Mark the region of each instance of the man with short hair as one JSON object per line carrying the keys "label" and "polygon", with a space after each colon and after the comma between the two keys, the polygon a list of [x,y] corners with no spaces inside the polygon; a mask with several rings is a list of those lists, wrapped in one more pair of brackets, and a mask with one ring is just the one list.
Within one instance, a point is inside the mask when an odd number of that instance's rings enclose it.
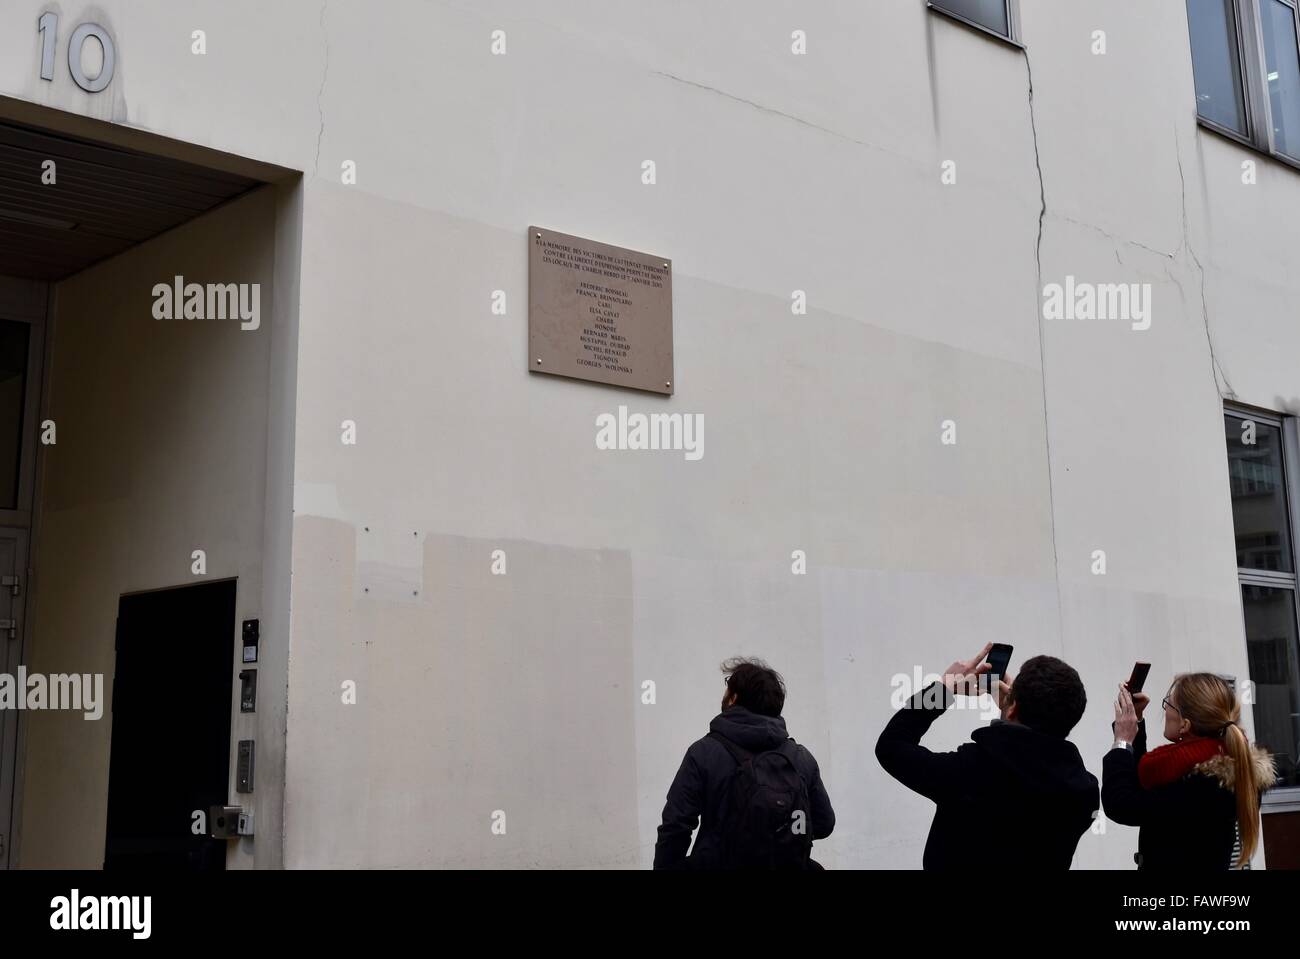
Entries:
{"label": "man with short hair", "polygon": [[1086,695],[1077,671],[1064,662],[1048,655],[1029,658],[1014,679],[999,680],[995,693],[1002,715],[953,752],[934,753],[919,744],[923,734],[958,696],[979,696],[982,679],[992,667],[983,660],[993,646],[989,644],[974,659],[952,663],[940,681],[919,692],[891,718],[876,744],[876,755],[883,768],[898,781],[935,802],[937,807],[924,851],[923,868],[934,870],[966,868],[988,856],[1001,869],[1069,870],[1079,838],[1090,826],[1100,805],[1097,779],[1087,771],[1076,747],[1066,739],[1085,711]]}
{"label": "man with short hair", "polygon": [[[668,792],[655,851],[654,869],[796,869],[819,868],[810,857],[813,840],[830,836],[836,820],[813,754],[789,737],[782,715],[786,689],[780,676],[760,660],[736,658],[722,664],[726,684],[721,713],[710,722],[710,734],[691,745]],[[688,857],[697,821],[700,831]]]}

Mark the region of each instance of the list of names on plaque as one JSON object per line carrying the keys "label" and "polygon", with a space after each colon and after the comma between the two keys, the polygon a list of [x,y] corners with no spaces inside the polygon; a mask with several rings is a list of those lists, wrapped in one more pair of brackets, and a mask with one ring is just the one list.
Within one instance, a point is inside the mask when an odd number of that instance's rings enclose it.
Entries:
{"label": "list of names on plaque", "polygon": [[648,255],[535,228],[530,230],[530,344],[536,358],[533,370],[668,393],[672,391],[670,263]]}

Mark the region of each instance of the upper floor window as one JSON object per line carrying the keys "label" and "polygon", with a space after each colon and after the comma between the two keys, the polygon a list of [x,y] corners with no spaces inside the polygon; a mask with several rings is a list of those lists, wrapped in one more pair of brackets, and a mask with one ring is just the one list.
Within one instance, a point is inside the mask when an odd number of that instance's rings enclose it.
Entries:
{"label": "upper floor window", "polygon": [[962,21],[1012,41],[1016,41],[1014,12],[1012,6],[1013,0],[929,0],[928,6],[952,16]]}
{"label": "upper floor window", "polygon": [[1187,6],[1197,106],[1199,116],[1244,137],[1248,135],[1245,102],[1242,89],[1242,75],[1235,0],[1187,0]]}
{"label": "upper floor window", "polygon": [[1297,30],[1297,7],[1289,0],[1261,0],[1261,29],[1268,112],[1275,151],[1300,159],[1300,34]]}
{"label": "upper floor window", "polygon": [[1296,0],[1186,0],[1198,116],[1203,124],[1292,163],[1300,165],[1300,14]]}

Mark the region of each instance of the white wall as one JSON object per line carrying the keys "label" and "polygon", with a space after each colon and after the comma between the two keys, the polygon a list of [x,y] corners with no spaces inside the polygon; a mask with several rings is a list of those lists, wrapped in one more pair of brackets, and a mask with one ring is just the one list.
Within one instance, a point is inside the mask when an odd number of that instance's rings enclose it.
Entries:
{"label": "white wall", "polygon": [[[926,12],[922,1],[656,5],[607,0],[164,4],[106,0],[93,8],[118,36],[123,69],[109,100],[33,79],[35,3],[5,12],[0,39],[0,92],[304,171],[284,859],[285,865],[647,865],[663,796],[683,751],[717,708],[719,659],[736,651],[764,654],[788,677],[790,729],[819,757],[841,823],[821,858],[836,866],[917,866],[932,809],[883,776],[870,751],[889,711],[890,677],[940,668],[991,639],[1066,657],[1088,682],[1091,707],[1074,737],[1095,772],[1110,738],[1111,691],[1138,657],[1153,660],[1152,689],[1187,667],[1246,674],[1221,421],[1209,342],[1238,399],[1295,411],[1293,222],[1300,213],[1300,175],[1197,129],[1183,2],[1020,3],[1028,55]],[[528,374],[524,228],[531,223],[673,257],[676,395],[668,399]],[[1039,322],[1039,286],[1069,275],[1096,282],[1151,282],[1155,316],[1145,333],[1115,322]],[[594,418],[619,406],[704,414],[706,456],[596,451]],[[1129,867],[1136,833],[1114,825],[1081,841],[1078,865]],[[979,720],[956,712],[934,729],[934,745],[955,746]],[[789,54],[790,30],[807,30],[809,55]],[[1241,186],[1239,162],[1260,163],[1258,186]],[[1090,55],[1091,30],[1108,30],[1109,54]],[[208,30],[207,57],[188,53],[194,28]],[[508,553],[508,576],[489,576],[490,552]],[[939,444],[941,420],[958,421],[958,445]],[[491,30],[507,31],[508,55],[489,55]],[[790,314],[792,290],[808,291],[809,315]],[[793,549],[807,551],[808,576],[790,575]],[[958,185],[940,185],[940,163],[957,161]],[[1089,572],[1094,549],[1107,551],[1107,577]],[[508,292],[508,315],[490,314],[494,289]],[[357,681],[358,704],[341,704],[340,683]],[[488,832],[495,809],[507,811],[507,835]],[[654,707],[638,701],[644,679],[658,683]],[[357,421],[357,446],[339,442],[345,419]],[[658,184],[640,183],[644,159],[657,161]],[[339,183],[343,161],[357,162],[358,184]]]}

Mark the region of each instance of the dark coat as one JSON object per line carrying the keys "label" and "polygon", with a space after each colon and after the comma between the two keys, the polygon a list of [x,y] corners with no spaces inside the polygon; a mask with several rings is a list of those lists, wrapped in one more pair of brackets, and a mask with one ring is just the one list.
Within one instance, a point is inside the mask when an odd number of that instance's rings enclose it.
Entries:
{"label": "dark coat", "polygon": [[[719,852],[722,836],[721,821],[730,784],[737,768],[736,760],[723,744],[707,736],[696,741],[689,748],[669,790],[656,845],[654,869],[691,868],[720,868]],[[757,753],[775,748],[789,738],[783,718],[758,714],[734,705],[711,720],[710,731],[719,733],[746,751]],[[809,801],[808,830],[814,840],[830,836],[836,820],[815,759],[807,749],[797,745],[794,765],[807,786]],[[698,821],[700,831],[688,858],[687,852]]]}
{"label": "dark coat", "polygon": [[[1138,761],[1146,751],[1146,724],[1140,721],[1132,752],[1122,748],[1111,749],[1103,759],[1103,808],[1108,818],[1120,824],[1140,827],[1135,861],[1142,871],[1225,871],[1232,867],[1236,830],[1235,765],[1231,757],[1222,754],[1199,764],[1179,780],[1149,789],[1142,787],[1138,774]],[[1258,747],[1252,747],[1257,779],[1265,786],[1272,784],[1275,775],[1271,757]]]}
{"label": "dark coat", "polygon": [[937,682],[920,693],[894,715],[877,741],[876,758],[896,780],[937,803],[925,848],[922,865],[928,870],[969,869],[979,864],[995,863],[999,871],[1069,870],[1079,838],[1091,825],[1099,805],[1098,783],[1085,767],[1077,748],[1069,741],[1020,724],[997,721],[972,733],[972,740],[953,752],[935,753],[918,744],[924,734],[953,701],[951,692]]}

